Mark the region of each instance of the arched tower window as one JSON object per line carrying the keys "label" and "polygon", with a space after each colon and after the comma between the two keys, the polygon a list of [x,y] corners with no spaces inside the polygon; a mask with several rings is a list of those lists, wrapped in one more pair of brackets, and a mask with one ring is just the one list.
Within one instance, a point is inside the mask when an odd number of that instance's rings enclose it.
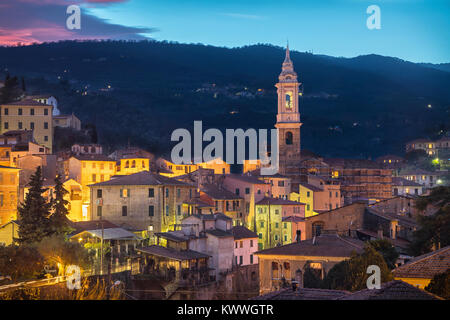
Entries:
{"label": "arched tower window", "polygon": [[288,133],[287,131],[285,137],[286,141],[286,145],[292,145],[293,141],[293,136],[292,132],[288,131]]}
{"label": "arched tower window", "polygon": [[292,94],[293,93],[290,92],[286,93],[285,98],[285,103],[286,109],[292,109]]}
{"label": "arched tower window", "polygon": [[127,160],[125,164],[125,168],[129,168],[129,161]]}
{"label": "arched tower window", "polygon": [[134,168],[136,167],[136,161],[134,160],[133,159],[131,167]]}

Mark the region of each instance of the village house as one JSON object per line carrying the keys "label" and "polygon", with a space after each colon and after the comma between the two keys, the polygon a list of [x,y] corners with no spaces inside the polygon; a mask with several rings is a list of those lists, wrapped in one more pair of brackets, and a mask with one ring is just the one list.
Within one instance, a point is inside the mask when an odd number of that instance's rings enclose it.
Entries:
{"label": "village house", "polygon": [[312,239],[301,241],[256,252],[259,260],[260,290],[260,294],[264,294],[281,289],[284,284],[291,286],[292,282],[299,282],[301,287],[304,282],[303,276],[306,266],[316,271],[318,276],[322,278],[334,265],[351,257],[353,253],[362,253],[364,244],[362,241],[348,237],[344,237],[334,234],[323,234]]}
{"label": "village house", "polygon": [[91,209],[90,220],[97,219],[102,217],[120,226],[124,224],[128,225],[139,230],[147,232],[149,239],[154,242],[153,236],[155,232],[165,232],[182,222],[181,221],[188,212],[183,212],[183,204],[185,201],[193,198],[196,188],[183,182],[146,171],[142,171],[137,173],[129,175],[115,177],[110,180],[89,185],[90,191],[90,203]]}
{"label": "village house", "polygon": [[440,172],[432,172],[417,168],[418,169],[408,169],[400,171],[398,176],[405,179],[409,181],[415,182],[421,185],[426,188],[432,188],[442,184],[442,180],[440,179],[442,175]]}
{"label": "village house", "polygon": [[65,115],[54,115],[53,118],[53,127],[70,128],[79,131],[81,130],[81,121],[72,113],[73,114]]}
{"label": "village house", "polygon": [[259,250],[270,248],[278,245],[291,243],[293,234],[297,235],[298,234],[304,233],[304,225],[299,223],[297,230],[292,230],[291,220],[283,218],[292,217],[297,217],[303,219],[305,216],[305,204],[293,201],[276,198],[265,197],[256,203],[256,213],[255,230],[258,235],[258,246]]}
{"label": "village house", "polygon": [[236,194],[244,199],[244,209],[243,214],[244,226],[254,231],[256,218],[255,213],[255,204],[266,196],[270,196],[271,185],[253,176],[247,175],[230,174],[225,176],[223,183],[223,187],[227,190]]}
{"label": "village house", "polygon": [[234,239],[234,260],[233,264],[236,266],[245,266],[257,264],[258,262],[257,256],[255,256],[255,253],[258,249],[257,242],[258,244],[258,236],[257,234],[242,226],[235,226],[231,229]]}
{"label": "village house", "polygon": [[4,225],[8,222],[17,218],[17,209],[19,202],[20,198],[19,181],[19,177],[20,169],[14,167],[2,166],[0,164],[0,225]]}
{"label": "village house", "polygon": [[394,279],[401,280],[419,288],[423,289],[428,285],[435,275],[446,272],[450,267],[450,245],[441,249],[416,257],[393,270]]}
{"label": "village house", "polygon": [[392,194],[394,197],[399,195],[404,196],[418,196],[422,195],[423,191],[423,186],[420,184],[410,180],[400,177],[393,177],[392,180]]}
{"label": "village house", "polygon": [[8,131],[13,130],[32,130],[34,138],[38,144],[47,147],[50,153],[52,152],[53,142],[53,129],[52,110],[53,106],[41,103],[34,100],[29,99],[2,105],[1,106],[1,117],[2,125],[0,128],[0,134],[3,134]]}
{"label": "village house", "polygon": [[10,220],[10,221],[4,224],[0,225],[0,246],[8,246],[15,243],[18,238],[19,238],[18,233],[19,226],[17,220]]}
{"label": "village house", "polygon": [[93,213],[91,211],[92,207],[90,203],[90,191],[88,185],[110,180],[115,174],[115,161],[103,155],[97,154],[81,154],[79,155],[72,156],[67,160],[65,160],[64,167],[65,171],[63,175],[64,180],[72,179],[81,184],[82,188],[82,212],[83,220],[89,220]]}

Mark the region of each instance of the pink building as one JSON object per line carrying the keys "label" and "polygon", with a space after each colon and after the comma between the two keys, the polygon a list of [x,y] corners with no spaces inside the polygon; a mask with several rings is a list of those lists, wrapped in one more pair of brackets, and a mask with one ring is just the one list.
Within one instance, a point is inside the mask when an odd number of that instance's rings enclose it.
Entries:
{"label": "pink building", "polygon": [[250,265],[258,263],[258,258],[254,254],[258,249],[258,238],[257,234],[242,226],[236,226],[232,228],[232,232],[234,237],[234,257],[233,266],[243,266]]}

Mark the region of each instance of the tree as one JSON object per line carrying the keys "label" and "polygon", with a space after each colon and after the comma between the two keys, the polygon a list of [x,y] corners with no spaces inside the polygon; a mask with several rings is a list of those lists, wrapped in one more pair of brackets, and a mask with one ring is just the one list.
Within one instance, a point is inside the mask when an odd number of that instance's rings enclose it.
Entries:
{"label": "tree", "polygon": [[32,247],[24,245],[24,246],[11,245],[9,246],[0,246],[0,273],[4,276],[10,276],[12,281],[24,280],[34,278],[40,273],[42,272],[44,264],[44,260],[37,250]]}
{"label": "tree", "polygon": [[50,224],[52,229],[52,233],[59,234],[66,234],[70,231],[68,223],[68,219],[67,216],[69,212],[66,206],[70,202],[63,198],[68,192],[64,187],[59,174],[55,179],[55,197],[52,201],[52,207],[53,211],[50,217]]}
{"label": "tree", "polygon": [[64,235],[53,235],[43,239],[38,243],[35,244],[38,251],[49,265],[57,267],[60,275],[64,275],[68,265],[76,265],[83,269],[88,267],[91,262],[91,256],[86,248],[77,242],[66,241]]}
{"label": "tree", "polygon": [[432,215],[428,216],[421,215],[416,218],[419,225],[419,229],[413,233],[413,240],[409,248],[410,253],[415,256],[427,253],[433,250],[433,248],[438,248],[450,245],[450,187],[437,187],[432,189],[431,193],[429,195],[421,197],[416,201],[416,208],[423,211],[427,209],[430,206],[436,208],[436,212]]}
{"label": "tree", "polygon": [[23,88],[21,88],[23,92],[26,92],[26,87],[24,77],[21,77],[21,87]]}
{"label": "tree", "polygon": [[382,255],[386,263],[391,270],[395,268],[396,267],[395,263],[398,258],[399,254],[389,240],[385,239],[376,239],[378,240],[373,240],[368,242],[369,246],[370,245],[378,252]]}
{"label": "tree", "polygon": [[48,218],[50,214],[51,203],[48,203],[42,194],[47,190],[42,187],[43,181],[40,167],[37,167],[36,172],[30,177],[30,188],[24,202],[19,205],[18,212],[18,220],[19,228],[18,233],[19,239],[19,243],[23,244],[27,243],[28,244],[41,241],[44,237],[49,236],[52,232]]}
{"label": "tree", "polygon": [[450,299],[450,269],[447,269],[447,271],[443,273],[435,275],[431,281],[430,281],[429,285],[425,287],[425,290],[437,295],[448,300]]}
{"label": "tree", "polygon": [[335,265],[327,274],[323,282],[323,288],[329,289],[355,291],[361,290],[367,288],[367,280],[370,275],[367,271],[368,266],[373,265],[380,267],[381,275],[381,283],[392,280],[393,277],[382,255],[375,250],[372,246],[366,245],[362,254],[355,254],[348,260],[343,261]]}
{"label": "tree", "polygon": [[303,277],[304,287],[307,288],[319,288],[323,285],[321,277],[321,273],[320,270],[316,269],[310,267],[310,263],[308,262],[307,261],[304,271]]}

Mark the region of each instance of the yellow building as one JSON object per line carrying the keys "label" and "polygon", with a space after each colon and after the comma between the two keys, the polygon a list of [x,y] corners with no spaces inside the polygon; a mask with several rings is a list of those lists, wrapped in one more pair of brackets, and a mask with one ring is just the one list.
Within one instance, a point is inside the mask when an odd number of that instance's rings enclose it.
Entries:
{"label": "yellow building", "polygon": [[149,165],[150,167],[150,159],[137,157],[136,158],[132,157],[133,158],[127,158],[121,159],[119,160],[117,165],[116,166],[116,174],[119,175],[128,175],[136,173],[143,171],[148,171],[150,170]]}
{"label": "yellow building", "polygon": [[307,187],[303,185],[299,185],[299,193],[293,192],[290,193],[289,198],[291,201],[295,201],[303,203],[305,203],[305,217],[309,217],[318,214],[318,213],[314,211],[314,192],[318,190],[313,186]]}
{"label": "yellow building", "polygon": [[40,103],[34,100],[29,99],[11,103],[5,105],[1,105],[1,120],[0,135],[11,130],[33,130],[33,136],[37,143],[46,147],[52,152],[53,136],[53,125],[52,112],[53,106]]}
{"label": "yellow building", "polygon": [[450,263],[450,245],[441,249],[416,257],[405,264],[398,267],[392,271],[395,280],[401,280],[421,289],[423,289],[428,285],[435,275],[443,273],[449,269]]}
{"label": "yellow building", "polygon": [[244,174],[261,168],[261,160],[259,159],[255,159],[257,160],[244,160],[243,163],[243,172]]}
{"label": "yellow building", "polygon": [[17,209],[19,198],[19,175],[20,169],[12,167],[4,166],[0,166],[0,225],[5,224],[8,222],[17,218]]}
{"label": "yellow building", "polygon": [[69,162],[65,167],[67,171],[65,174],[65,179],[73,179],[81,185],[82,209],[82,220],[87,220],[90,215],[89,202],[90,204],[90,191],[88,185],[110,180],[112,176],[114,176],[116,172],[115,161],[103,155],[91,154],[93,155],[80,155],[74,156],[65,161]]}
{"label": "yellow building", "polygon": [[0,247],[1,245],[8,246],[12,244],[15,241],[13,240],[18,238],[18,231],[19,227],[16,221],[13,220],[5,224],[1,225],[0,226]]}
{"label": "yellow building", "polygon": [[12,146],[10,145],[0,145],[0,166],[9,166],[9,167],[13,166],[11,154],[12,154]]}
{"label": "yellow building", "polygon": [[213,169],[215,174],[230,174],[230,165],[226,163],[226,162],[219,158],[217,158],[207,162],[203,162],[198,164],[198,167],[201,167],[205,169]]}
{"label": "yellow building", "polygon": [[175,164],[165,159],[161,158],[160,157],[157,161],[158,168],[159,167],[163,169],[168,171],[166,172],[160,172],[161,175],[168,177],[174,177],[187,174],[196,171],[198,168],[198,166],[194,164]]}

